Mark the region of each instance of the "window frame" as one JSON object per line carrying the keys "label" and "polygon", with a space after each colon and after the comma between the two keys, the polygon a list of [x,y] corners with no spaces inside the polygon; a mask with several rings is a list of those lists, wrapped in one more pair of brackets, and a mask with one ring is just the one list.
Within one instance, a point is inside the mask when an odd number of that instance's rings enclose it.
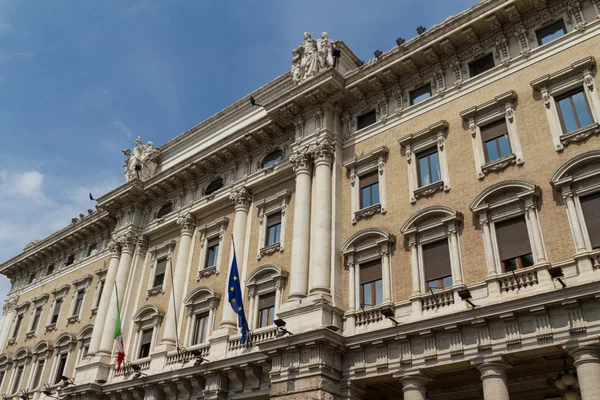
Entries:
{"label": "window frame", "polygon": [[[520,166],[524,164],[524,159],[518,132],[515,114],[514,106],[517,99],[517,94],[513,89],[494,97],[491,101],[472,107],[461,112],[460,116],[468,125],[472,140],[473,151],[475,159],[476,174],[479,180],[483,179],[492,172],[499,172],[512,165]],[[487,161],[485,144],[482,137],[482,129],[491,124],[504,120],[506,124],[511,154],[491,161]]]}
{"label": "window frame", "polygon": [[[377,115],[377,110],[374,108],[371,109],[366,111],[355,116],[356,124],[356,130],[359,131],[368,128],[368,127],[376,124],[378,120]],[[373,122],[363,126],[360,126],[361,117],[362,119],[366,116],[371,116],[369,115],[373,115]]]}
{"label": "window frame", "polygon": [[[198,227],[197,228],[199,234],[200,248],[199,260],[197,274],[197,281],[203,278],[219,272],[221,266],[224,250],[224,237],[230,220],[226,217],[220,217],[211,222]],[[208,257],[208,246],[209,242],[218,238],[219,251],[217,255],[216,265],[210,267],[207,265]]]}
{"label": "window frame", "polygon": [[133,355],[132,360],[146,359],[148,357],[140,358],[138,356],[141,349],[141,343],[142,335],[144,330],[153,329],[149,352],[149,356],[152,353],[155,347],[159,329],[164,317],[163,313],[155,306],[147,304],[139,309],[132,318],[135,327],[134,342],[132,349],[135,349],[130,353]]}
{"label": "window frame", "polygon": [[[419,198],[432,196],[439,191],[447,191],[451,190],[445,142],[448,130],[448,122],[445,120],[441,120],[418,132],[401,137],[398,141],[406,156],[408,166],[409,198],[410,203],[415,204]],[[440,172],[440,180],[425,186],[419,186],[418,169],[418,160],[416,156],[437,147]]]}
{"label": "window frame", "polygon": [[[419,188],[431,185],[441,181],[441,171],[439,160],[439,150],[435,147],[431,147],[421,152],[416,154],[417,166],[417,183]],[[431,177],[433,169],[431,159],[431,155],[437,154],[438,161],[437,166],[436,165],[440,179],[433,181],[423,185],[423,177],[422,173],[421,162],[420,162],[423,158],[427,158],[428,171]]]}
{"label": "window frame", "polygon": [[[176,240],[168,240],[150,249],[151,260],[150,265],[150,274],[148,275],[148,279],[146,293],[146,300],[153,296],[164,294],[166,286],[169,282],[171,271],[171,266],[169,263],[171,262],[172,254],[176,245]],[[161,260],[166,260],[165,272],[162,285],[154,286],[158,264]]]}
{"label": "window frame", "polygon": [[[71,298],[71,302],[68,313],[67,324],[75,323],[81,321],[81,317],[88,294],[88,289],[90,285],[93,280],[93,275],[88,274],[71,282],[74,289]],[[81,307],[78,313],[75,314],[76,301],[78,296],[82,291],[83,293]]]}
{"label": "window frame", "polygon": [[259,296],[264,294],[275,293],[274,315],[277,315],[281,306],[281,302],[283,291],[283,287],[287,281],[288,273],[276,265],[270,264],[265,264],[250,272],[245,282],[247,290],[247,295],[249,300],[248,311],[248,318],[250,329],[270,329],[274,326],[270,326],[258,328],[259,302]]}
{"label": "window frame", "polygon": [[[416,87],[408,91],[408,106],[410,107],[415,106],[433,97],[434,95],[433,90],[433,86],[432,82],[428,81],[429,82],[423,82],[423,84]],[[414,93],[421,89],[425,88],[426,87],[430,88],[429,89],[429,97],[426,98],[416,103],[414,102],[415,98],[413,97],[413,93]]]}
{"label": "window frame", "polygon": [[[563,17],[559,18],[552,22],[544,25],[534,30],[535,40],[536,38],[535,42],[538,47],[544,46],[553,42],[561,37],[565,36],[569,33],[568,29]],[[546,43],[542,43],[540,35],[540,31],[548,29],[554,25],[559,24],[559,22],[562,26],[563,34],[557,38],[553,39]]]}
{"label": "window frame", "polygon": [[[473,78],[495,68],[497,66],[495,58],[493,52],[489,52],[467,63],[467,68],[469,72],[469,78]],[[473,65],[481,62],[484,60],[489,59],[490,57],[493,64],[493,66],[480,72],[476,74],[473,73]]]}
{"label": "window frame", "polygon": [[[42,321],[43,316],[44,308],[49,298],[50,297],[48,293],[44,293],[38,296],[37,296],[31,300],[32,304],[32,309],[28,324],[28,328],[26,332],[26,337],[31,338],[35,337],[40,326]],[[35,321],[35,314],[38,309],[42,310],[41,311],[37,325],[34,327],[33,325]]]}
{"label": "window frame", "polygon": [[[211,198],[215,196],[217,192],[218,192],[223,189],[226,185],[226,180],[224,176],[218,175],[219,176],[214,176],[211,180],[206,183],[202,191],[202,193],[203,197],[207,197]],[[221,186],[209,192],[208,191],[213,183],[217,182],[219,179],[221,182]]]}
{"label": "window frame", "polygon": [[[535,79],[529,83],[534,90],[538,92],[545,107],[547,117],[550,127],[550,132],[554,145],[555,151],[560,152],[570,144],[584,141],[594,135],[600,128],[600,100],[592,72],[597,62],[592,55],[572,63],[567,67],[550,74]],[[570,132],[564,131],[556,99],[564,95],[582,88],[585,96],[592,120],[592,124]]]}
{"label": "window frame", "polygon": [[[275,168],[275,166],[285,160],[286,156],[286,152],[284,147],[278,147],[268,150],[264,154],[257,163],[257,170],[262,170]],[[270,165],[265,165],[266,158],[277,152],[281,153],[280,157],[277,161],[273,161]]]}
{"label": "window frame", "polygon": [[107,268],[99,270],[95,272],[96,277],[97,276],[93,299],[92,301],[91,316],[96,315],[101,301],[101,297],[103,292],[106,288],[106,278],[108,270]]}
{"label": "window frame", "polygon": [[[265,241],[264,246],[266,247],[274,245],[279,244],[281,240],[281,234],[282,216],[280,212],[277,212],[266,215],[266,228]],[[271,242],[271,234],[273,230],[273,242]]]}
{"label": "window frame", "polygon": [[[49,315],[48,316],[45,328],[46,332],[51,331],[57,329],[60,318],[60,314],[63,309],[67,294],[70,289],[70,285],[65,284],[57,288],[50,292],[53,297]],[[56,307],[57,301],[61,300],[61,307],[58,313],[57,321],[52,323],[52,321]]]}
{"label": "window frame", "polygon": [[[187,349],[192,349],[209,346],[208,340],[212,334],[216,316],[216,312],[221,296],[210,288],[206,286],[200,286],[191,291],[184,300],[183,303],[187,310],[186,314],[187,316],[186,327],[184,341]],[[207,315],[205,341],[198,344],[194,344],[194,330],[196,325],[197,319],[199,315]]]}
{"label": "window frame", "polygon": [[[255,325],[257,329],[266,328],[274,324],[268,323],[264,325],[262,323],[263,310],[266,310],[267,316],[267,322],[273,321],[275,318],[275,305],[277,296],[276,291],[272,291],[268,292],[265,292],[258,295],[258,300],[256,320]],[[273,297],[273,305],[265,308],[260,308],[261,297],[262,298],[266,296]]]}
{"label": "window frame", "polygon": [[69,363],[71,362],[72,352],[76,344],[76,342],[70,333],[62,333],[56,340],[54,355],[50,372],[47,378],[48,382],[51,387],[57,387],[61,383],[55,381],[58,376],[58,369],[60,365],[60,361],[62,356],[66,356],[65,366],[62,372],[63,374],[67,373],[65,372],[69,367]]}
{"label": "window frame", "polygon": [[[555,97],[554,99],[564,135],[583,129],[592,124],[582,126],[573,100],[573,97],[575,94],[582,93],[584,98],[585,104],[593,125],[593,117],[590,106],[589,101],[585,93],[585,89],[581,88],[578,88],[568,92]],[[559,103],[567,98],[571,99],[569,103],[570,103],[576,122],[578,126],[575,130],[567,131],[564,116],[564,112]]]}
{"label": "window frame", "polygon": [[[259,260],[268,255],[278,252],[284,252],[286,244],[286,230],[287,208],[291,194],[289,190],[285,189],[272,196],[256,202],[257,216],[259,224],[258,228],[257,259]],[[279,243],[274,243],[266,246],[268,229],[267,223],[268,217],[281,212],[281,222],[280,239]]]}

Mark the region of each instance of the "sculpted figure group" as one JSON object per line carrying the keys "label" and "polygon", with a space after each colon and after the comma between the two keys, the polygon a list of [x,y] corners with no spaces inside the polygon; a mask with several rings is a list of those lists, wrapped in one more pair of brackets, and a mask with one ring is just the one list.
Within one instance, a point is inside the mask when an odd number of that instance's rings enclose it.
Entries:
{"label": "sculpted figure group", "polygon": [[333,53],[335,42],[329,39],[327,33],[323,32],[318,40],[313,39],[309,32],[304,32],[304,42],[299,45],[297,49],[292,50],[292,78],[295,84],[297,85],[313,77],[321,71],[333,67],[335,62]]}
{"label": "sculpted figure group", "polygon": [[125,172],[126,180],[129,181],[136,178],[143,180],[145,180],[151,177],[155,174],[157,166],[156,160],[160,154],[159,150],[154,148],[153,143],[149,141],[144,145],[139,135],[135,141],[135,146],[132,151],[128,149],[122,151],[126,158],[125,167]]}

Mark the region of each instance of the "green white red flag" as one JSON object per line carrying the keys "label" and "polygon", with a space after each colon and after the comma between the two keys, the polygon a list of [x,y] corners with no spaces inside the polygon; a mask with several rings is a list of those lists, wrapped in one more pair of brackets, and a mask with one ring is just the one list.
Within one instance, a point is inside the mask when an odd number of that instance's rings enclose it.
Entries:
{"label": "green white red flag", "polygon": [[117,372],[119,372],[121,368],[122,363],[125,357],[125,356],[121,326],[120,308],[117,287],[115,281],[115,291],[116,297],[117,315],[115,329],[114,333],[115,345],[117,352]]}

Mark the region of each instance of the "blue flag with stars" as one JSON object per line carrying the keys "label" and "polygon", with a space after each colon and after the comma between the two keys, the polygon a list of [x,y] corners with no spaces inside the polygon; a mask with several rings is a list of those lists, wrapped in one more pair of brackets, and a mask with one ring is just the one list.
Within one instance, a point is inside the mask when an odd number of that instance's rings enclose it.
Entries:
{"label": "blue flag with stars", "polygon": [[243,305],[243,297],[241,289],[240,281],[235,250],[235,248],[233,248],[234,253],[230,273],[228,286],[229,298],[229,302],[238,316],[238,325],[241,329],[242,334],[240,344],[245,344],[246,342],[248,327]]}

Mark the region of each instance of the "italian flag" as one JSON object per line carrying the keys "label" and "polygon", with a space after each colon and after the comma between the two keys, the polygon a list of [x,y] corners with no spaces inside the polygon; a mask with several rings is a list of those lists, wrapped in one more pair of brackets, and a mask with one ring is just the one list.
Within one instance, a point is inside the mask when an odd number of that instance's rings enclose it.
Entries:
{"label": "italian flag", "polygon": [[125,356],[123,341],[121,326],[120,308],[117,289],[115,281],[115,288],[117,311],[117,316],[114,334],[115,344],[117,352],[117,372],[120,372],[121,366]]}

